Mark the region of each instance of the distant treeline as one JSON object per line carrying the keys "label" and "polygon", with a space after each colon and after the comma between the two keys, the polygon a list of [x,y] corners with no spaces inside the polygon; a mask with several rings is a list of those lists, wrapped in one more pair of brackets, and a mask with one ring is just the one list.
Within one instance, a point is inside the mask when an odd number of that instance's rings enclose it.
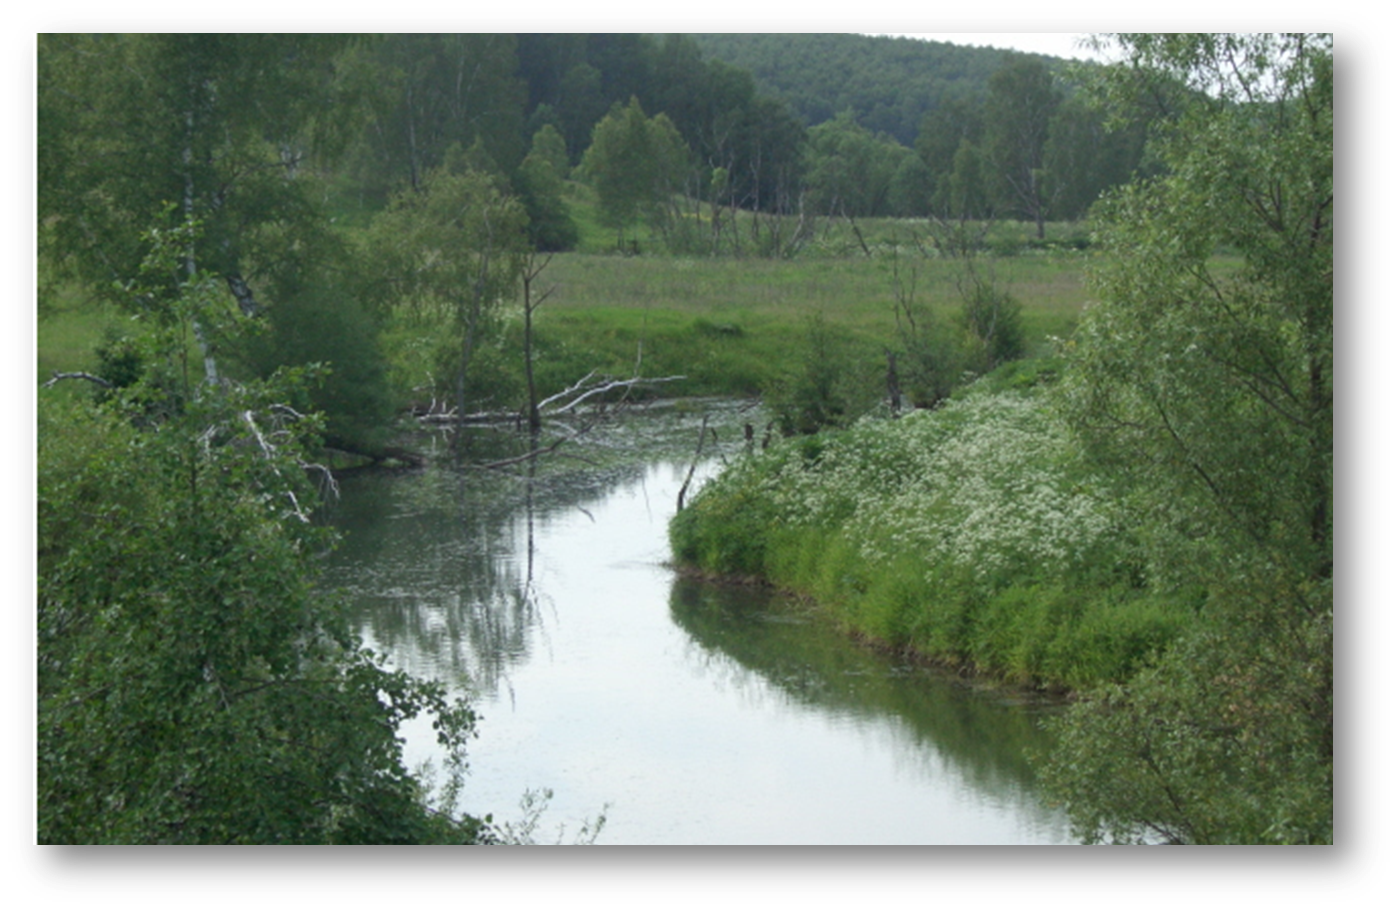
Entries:
{"label": "distant treeline", "polygon": [[568,164],[577,165],[593,142],[595,127],[613,108],[635,98],[647,116],[665,115],[684,142],[686,196],[751,210],[845,216],[1011,217],[1034,221],[1079,219],[1103,188],[1125,182],[1141,165],[1144,130],[1139,123],[1108,133],[1101,116],[1076,100],[1064,60],[922,41],[849,35],[406,34],[358,38],[333,63],[342,98],[354,107],[358,128],[335,167],[362,198],[374,203],[440,165],[452,146],[477,149],[476,164],[486,159],[524,191],[517,173],[538,130],[551,125],[563,138]]}

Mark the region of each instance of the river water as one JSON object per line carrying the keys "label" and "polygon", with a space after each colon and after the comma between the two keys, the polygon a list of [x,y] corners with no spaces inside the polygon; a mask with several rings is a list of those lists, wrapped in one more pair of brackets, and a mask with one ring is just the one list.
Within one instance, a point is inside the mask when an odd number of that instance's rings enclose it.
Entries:
{"label": "river water", "polygon": [[[694,581],[670,569],[666,527],[694,458],[701,424],[708,429],[689,493],[726,460],[743,456],[742,424],[759,418],[734,403],[700,402],[607,419],[537,463],[492,470],[438,466],[416,471],[366,473],[346,478],[329,520],[346,533],[327,574],[345,591],[366,642],[395,666],[469,694],[481,719],[461,808],[502,821],[520,818],[520,798],[528,791],[552,790],[538,839],[569,841],[587,820],[606,813],[599,844],[1016,844],[1069,842],[1066,819],[1037,795],[1025,751],[1047,745],[1037,721],[1051,708],[856,645],[805,605],[767,590]],[[435,757],[431,728],[418,723],[403,730],[410,765]],[[482,429],[466,458],[480,462],[510,451],[509,434]]]}

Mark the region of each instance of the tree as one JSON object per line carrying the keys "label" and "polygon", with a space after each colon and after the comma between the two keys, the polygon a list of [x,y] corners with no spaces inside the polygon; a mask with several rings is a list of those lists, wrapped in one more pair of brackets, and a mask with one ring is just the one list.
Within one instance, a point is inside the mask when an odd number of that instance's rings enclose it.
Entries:
{"label": "tree", "polygon": [[38,442],[37,779],[38,840],[47,843],[467,843],[491,836],[482,820],[428,809],[423,784],[404,768],[397,724],[420,714],[433,714],[457,782],[474,719],[465,704],[448,700],[442,687],[384,669],[360,643],[337,607],[316,585],[317,556],[330,541],[311,516],[318,497],[311,477],[330,484],[329,473],[308,461],[318,421],[286,405],[298,377],[288,372],[267,383],[199,385],[185,354],[190,323],[220,306],[218,283],[196,272],[170,290],[167,278],[194,239],[184,230],[147,237],[154,251],[141,292],[149,370],[101,405],[40,397]]}
{"label": "tree", "polygon": [[1104,112],[1091,106],[1080,95],[1073,95],[1060,105],[1051,122],[1044,152],[1045,179],[1048,186],[1047,195],[1052,201],[1051,216],[1056,220],[1075,220],[1083,217],[1105,189],[1128,183],[1141,165],[1145,134],[1143,121],[1123,121],[1109,129]]}
{"label": "tree", "polygon": [[320,412],[324,417],[323,439],[328,446],[372,456],[382,452],[390,428],[393,406],[379,323],[356,296],[352,279],[353,265],[342,251],[312,265],[279,273],[265,286],[269,297],[277,302],[266,310],[262,331],[250,332],[234,346],[238,361],[252,377],[268,380],[286,365],[319,364],[325,369],[316,382],[298,390],[292,403],[299,410]]}
{"label": "tree", "polygon": [[980,109],[964,98],[949,99],[923,119],[915,148],[932,175],[933,185],[931,203],[932,212],[942,218],[961,219],[986,217],[987,206],[982,200],[979,151],[982,130]]}
{"label": "tree", "polygon": [[984,112],[985,140],[989,169],[986,174],[992,197],[1001,199],[1004,209],[1019,212],[1035,223],[1039,238],[1043,238],[1049,203],[1044,178],[1044,153],[1053,116],[1062,98],[1047,67],[1035,58],[1011,57],[991,78]]}
{"label": "tree", "polygon": [[856,122],[851,111],[846,111],[836,118],[810,130],[806,174],[813,205],[820,211],[852,218],[889,214],[891,210],[891,191],[900,166],[909,152],[887,137],[877,137]]}
{"label": "tree", "polygon": [[525,158],[515,176],[515,185],[529,218],[528,232],[534,249],[545,253],[571,249],[578,241],[578,231],[564,199],[564,181],[568,171],[566,149],[562,135],[551,125],[545,125],[534,135],[530,152]]}
{"label": "tree", "polygon": [[594,127],[592,141],[580,164],[580,171],[597,189],[599,204],[599,220],[606,226],[616,230],[620,247],[626,229],[646,217],[663,228],[671,208],[672,197],[682,190],[688,172],[690,151],[671,121],[663,113],[648,119],[634,95],[626,107],[617,106]]}
{"label": "tree", "polygon": [[[176,270],[165,276],[168,290],[195,272],[217,277],[226,288],[222,303],[192,325],[205,354],[206,380],[241,371],[268,378],[279,366],[318,361],[331,368],[318,385],[305,390],[302,405],[328,412],[328,435],[341,447],[368,449],[388,408],[376,332],[338,279],[344,255],[322,212],[310,161],[331,158],[348,139],[347,86],[336,79],[333,61],[348,39],[306,35],[48,35],[39,37],[40,256],[47,264],[133,316],[154,304],[126,291],[139,277],[150,246],[139,229],[156,224],[168,230],[190,219],[200,223]],[[257,337],[226,338],[222,328],[238,324],[234,313],[259,316],[268,330]]]}
{"label": "tree", "polygon": [[759,255],[790,258],[812,237],[813,227],[807,219],[804,185],[804,155],[808,138],[807,132],[784,101],[758,96],[745,113],[741,137],[735,152],[735,164],[741,171],[734,182],[733,198],[742,199],[756,215],[750,221],[753,245]]}
{"label": "tree", "polygon": [[1109,194],[1099,230],[1109,257],[1093,279],[1101,303],[1087,311],[1072,341],[1063,398],[1093,457],[1117,474],[1154,555],[1149,574],[1160,589],[1202,591],[1201,628],[1138,684],[1073,710],[1065,723],[1065,746],[1048,770],[1081,832],[1096,838],[1313,842],[1332,838],[1333,282],[1333,59],[1329,35],[1121,35],[1125,63],[1105,69],[1095,91],[1116,111],[1144,96],[1167,98],[1169,115],[1153,125],[1153,147],[1168,172]]}
{"label": "tree", "polygon": [[[331,60],[347,39],[312,35],[167,35],[44,35],[39,38],[39,198],[40,250],[48,261],[120,305],[131,300],[119,288],[136,279],[148,250],[140,230],[158,223],[169,229],[194,218],[203,225],[180,264],[186,278],[197,271],[218,276],[245,315],[261,307],[256,290],[268,264],[286,259],[288,234],[300,238],[318,230],[316,212],[301,166],[311,152],[333,148],[340,129]],[[195,332],[205,350],[206,378],[218,378],[211,326],[196,323]]]}
{"label": "tree", "polygon": [[406,183],[417,190],[429,171],[441,166],[451,146],[468,149],[477,143],[498,170],[513,172],[524,155],[523,134],[527,89],[519,75],[515,36],[506,34],[402,34],[377,37],[354,47],[341,62],[346,80],[358,85],[365,123],[354,167],[362,183],[379,200]]}
{"label": "tree", "polygon": [[498,179],[470,168],[454,169],[449,163],[426,174],[421,191],[406,189],[393,197],[388,207],[376,217],[366,237],[361,258],[365,297],[380,311],[402,310],[430,324],[448,324],[454,337],[449,353],[459,414],[465,414],[467,374],[480,341],[502,302],[513,297],[528,251],[527,215],[522,205],[501,188]]}

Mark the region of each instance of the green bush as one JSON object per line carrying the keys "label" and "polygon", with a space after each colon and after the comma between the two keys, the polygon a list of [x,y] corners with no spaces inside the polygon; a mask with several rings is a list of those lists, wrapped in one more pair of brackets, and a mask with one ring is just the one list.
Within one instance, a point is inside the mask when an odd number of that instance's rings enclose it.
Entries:
{"label": "green bush", "polygon": [[349,293],[329,278],[291,281],[266,309],[266,330],[248,336],[242,343],[241,358],[256,377],[268,378],[281,368],[317,363],[327,368],[321,382],[301,393],[303,399],[292,403],[306,411],[317,411],[325,414],[325,441],[335,447],[371,453],[385,442],[394,405],[377,323]]}
{"label": "green bush", "polygon": [[875,402],[867,390],[871,387],[851,345],[818,313],[807,318],[806,341],[798,368],[772,383],[764,392],[764,401],[775,416],[783,435],[814,434],[824,429],[848,426]]}
{"label": "green bush", "polygon": [[962,317],[963,324],[972,341],[971,366],[978,372],[986,372],[1000,365],[1021,358],[1026,350],[1021,319],[1021,304],[1007,292],[989,283],[977,281],[964,293]]}

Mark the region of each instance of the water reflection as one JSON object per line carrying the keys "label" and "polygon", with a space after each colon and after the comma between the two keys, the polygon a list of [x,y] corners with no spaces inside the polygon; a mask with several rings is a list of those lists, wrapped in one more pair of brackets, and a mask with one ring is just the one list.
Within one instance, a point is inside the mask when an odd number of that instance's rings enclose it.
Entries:
{"label": "water reflection", "polygon": [[562,518],[579,514],[587,516],[618,489],[641,481],[651,463],[668,462],[677,470],[688,470],[680,454],[693,446],[696,432],[712,422],[724,426],[724,436],[711,429],[707,453],[719,459],[735,456],[743,444],[739,434],[748,405],[726,401],[698,403],[688,409],[659,408],[591,423],[578,441],[544,458],[524,460],[502,471],[474,466],[518,456],[528,450],[528,437],[484,427],[469,434],[459,460],[445,456],[451,446],[438,436],[423,436],[417,448],[442,455],[422,471],[362,473],[344,479],[341,499],[327,514],[344,540],[331,558],[332,585],[345,593],[366,637],[398,666],[417,675],[439,679],[479,695],[495,695],[512,667],[528,661],[535,637],[546,634],[539,617],[550,596],[534,582],[537,539]]}
{"label": "water reflection", "polygon": [[[365,637],[397,666],[471,693],[484,719],[472,760],[471,809],[505,815],[526,788],[552,787],[560,818],[574,822],[612,805],[604,843],[1028,843],[1066,840],[1062,818],[1038,802],[1023,751],[1041,742],[1033,706],[1008,705],[927,670],[860,647],[800,606],[763,590],[709,585],[676,576],[666,568],[665,526],[689,467],[704,413],[669,412],[599,428],[566,459],[519,463],[506,472],[436,466],[422,471],[349,477],[330,520],[347,534],[329,573],[348,594]],[[720,444],[706,452],[735,458],[743,445],[743,414],[719,409],[708,414]],[[431,738],[406,729],[411,761],[426,757]],[[486,435],[475,453],[481,461],[510,446]]]}
{"label": "water reflection", "polygon": [[1033,790],[1033,772],[1025,755],[1048,744],[1036,718],[1056,707],[1010,698],[1004,693],[972,688],[944,671],[917,665],[854,644],[804,604],[768,589],[715,584],[679,576],[672,589],[670,604],[673,620],[688,633],[695,646],[690,658],[735,686],[777,694],[789,707],[820,711],[863,729],[895,723],[899,750],[910,757],[939,757],[952,763],[967,780],[986,791],[1007,796]]}

